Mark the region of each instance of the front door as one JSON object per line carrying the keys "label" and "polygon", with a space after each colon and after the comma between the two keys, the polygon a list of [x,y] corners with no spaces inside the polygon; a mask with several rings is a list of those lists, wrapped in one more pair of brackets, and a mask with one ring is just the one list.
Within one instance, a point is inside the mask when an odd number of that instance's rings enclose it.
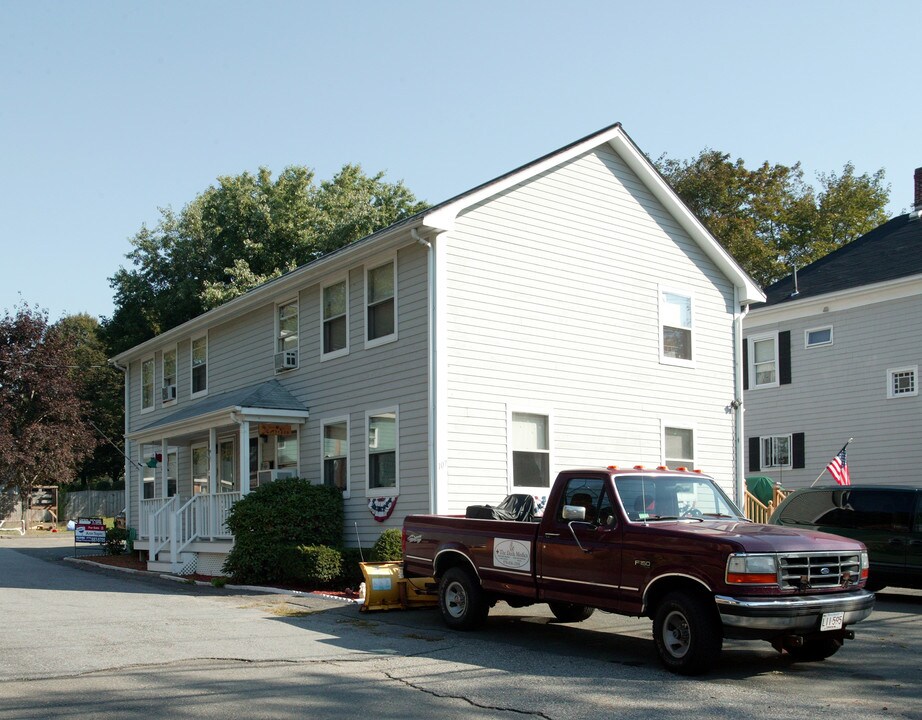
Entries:
{"label": "front door", "polygon": [[[540,545],[540,565],[538,570],[541,600],[565,602],[612,608],[617,605],[620,597],[621,559],[621,530],[605,478],[573,475],[569,478],[557,507],[545,509],[545,517],[537,541]],[[585,507],[585,521],[569,521],[563,518],[563,506]]]}
{"label": "front door", "polygon": [[226,492],[236,492],[240,490],[237,469],[236,439],[232,437],[219,439],[217,456],[218,458],[217,489],[219,493]]}

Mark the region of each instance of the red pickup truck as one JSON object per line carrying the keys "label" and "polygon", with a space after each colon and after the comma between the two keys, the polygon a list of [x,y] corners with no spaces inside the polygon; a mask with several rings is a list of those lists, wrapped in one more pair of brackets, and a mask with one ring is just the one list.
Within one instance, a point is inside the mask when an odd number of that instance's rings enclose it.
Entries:
{"label": "red pickup truck", "polygon": [[556,478],[541,518],[532,516],[530,497],[525,495],[518,519],[483,519],[484,507],[470,508],[467,516],[408,515],[403,528],[405,577],[434,577],[438,582],[439,605],[445,622],[452,629],[467,630],[482,626],[492,605],[501,599],[514,607],[546,602],[560,622],[576,622],[588,618],[595,609],[653,620],[653,636],[660,659],[667,669],[684,674],[705,673],[718,659],[724,638],[762,639],[799,660],[823,660],[854,635],[849,626],[866,618],[872,611],[875,596],[864,589],[869,570],[867,550],[860,542],[828,534],[749,522],[712,479],[695,471],[629,468],[566,470]]}

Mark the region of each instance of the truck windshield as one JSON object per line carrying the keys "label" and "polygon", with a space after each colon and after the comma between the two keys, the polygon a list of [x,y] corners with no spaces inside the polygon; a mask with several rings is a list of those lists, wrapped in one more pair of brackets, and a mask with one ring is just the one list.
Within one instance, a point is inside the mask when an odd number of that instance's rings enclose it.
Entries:
{"label": "truck windshield", "polygon": [[717,485],[708,476],[631,475],[615,477],[615,486],[629,519],[635,521],[647,521],[686,518],[722,518],[743,519],[742,514]]}

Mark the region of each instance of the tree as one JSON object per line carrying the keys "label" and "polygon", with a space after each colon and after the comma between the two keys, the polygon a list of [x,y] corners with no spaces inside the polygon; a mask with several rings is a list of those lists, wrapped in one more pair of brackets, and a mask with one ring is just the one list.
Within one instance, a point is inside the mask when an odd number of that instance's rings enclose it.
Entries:
{"label": "tree", "polygon": [[106,347],[101,334],[101,326],[97,319],[87,314],[65,316],[55,324],[56,330],[62,333],[71,349],[72,357],[70,372],[79,397],[86,403],[87,413],[85,422],[95,424],[98,443],[94,452],[83,460],[77,468],[77,478],[84,484],[101,481],[117,483],[123,474],[124,462],[121,452],[99,434],[102,433],[113,442],[124,433],[124,405],[123,374],[108,364]]}
{"label": "tree", "polygon": [[819,189],[805,183],[799,162],[790,166],[765,163],[753,170],[746,168],[743,159],[731,160],[729,154],[705,148],[696,158],[686,161],[661,157],[654,163],[677,193],[716,238],[754,279],[764,286],[791,273],[795,265],[802,267],[866,233],[887,219],[885,207],[889,199],[889,185],[884,186],[884,170],[857,175],[851,162],[845,165],[841,174],[818,174]]}
{"label": "tree", "polygon": [[367,177],[359,165],[345,165],[333,179],[315,186],[313,171],[300,165],[286,168],[275,181],[268,169],[218,179],[218,185],[208,188],[178,213],[162,208],[160,221],[154,229],[143,227],[132,240],[133,249],[127,256],[133,267],[119,269],[110,281],[115,293],[115,313],[103,324],[110,351],[119,352],[190,319],[266,281],[426,208],[400,183],[385,183],[382,173]]}
{"label": "tree", "polygon": [[48,324],[47,314],[24,304],[11,316],[7,311],[0,323],[0,491],[16,491],[23,502],[37,485],[67,483],[73,481],[78,464],[93,451],[97,439],[84,421],[87,405],[79,396],[77,386],[69,369],[72,364],[72,348],[65,333]]}

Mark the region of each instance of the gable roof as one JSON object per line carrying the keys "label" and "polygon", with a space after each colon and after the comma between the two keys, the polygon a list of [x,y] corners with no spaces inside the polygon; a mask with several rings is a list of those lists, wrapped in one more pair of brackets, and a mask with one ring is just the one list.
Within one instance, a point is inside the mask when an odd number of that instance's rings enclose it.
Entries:
{"label": "gable roof", "polygon": [[624,162],[737,289],[737,299],[740,305],[764,301],[765,297],[759,287],[689,209],[623,129],[620,123],[615,123],[511,171],[391,225],[259,286],[226,303],[163,333],[116,356],[112,361],[121,364],[166,342],[200,330],[214,323],[246,312],[300,282],[310,273],[320,273],[346,256],[362,252],[370,245],[384,242],[413,230],[423,233],[449,231],[460,213],[484,200],[607,143]]}
{"label": "gable roof", "polygon": [[765,292],[767,300],[761,308],[904,278],[922,273],[922,220],[911,218],[909,213],[890,220],[862,236],[797,271],[795,292],[795,277],[793,273],[768,287]]}

